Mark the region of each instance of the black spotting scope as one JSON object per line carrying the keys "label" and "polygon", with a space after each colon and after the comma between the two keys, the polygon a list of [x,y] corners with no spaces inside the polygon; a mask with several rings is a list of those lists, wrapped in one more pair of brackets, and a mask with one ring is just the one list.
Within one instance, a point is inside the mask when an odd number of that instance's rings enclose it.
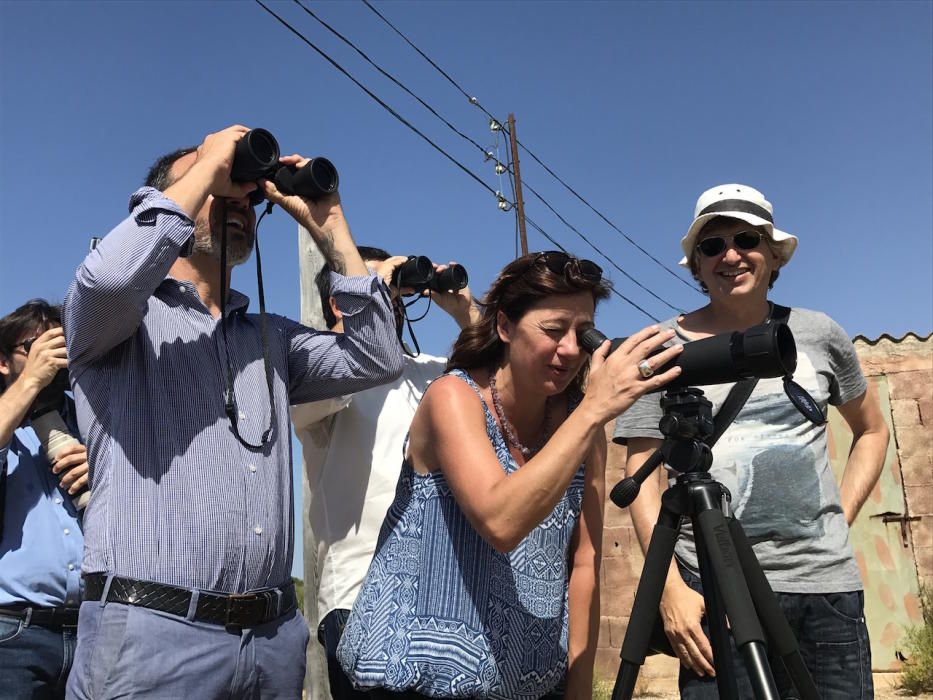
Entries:
{"label": "black spotting scope", "polygon": [[[339,177],[336,169],[330,161],[322,157],[314,157],[304,166],[300,168],[284,165],[279,162],[280,152],[279,146],[273,135],[265,129],[257,128],[247,132],[236,144],[231,176],[232,182],[253,182],[263,178],[273,181],[279,191],[287,195],[297,195],[310,199],[316,199],[337,191],[339,184]],[[251,205],[256,206],[264,200],[264,194],[258,189],[250,194]]]}
{"label": "black spotting scope", "polygon": [[[683,368],[681,375],[659,389],[664,391],[691,386],[700,386],[734,382],[751,377],[763,378],[788,377],[795,371],[797,359],[796,346],[791,329],[784,322],[772,322],[754,326],[743,332],[728,332],[685,344],[682,352],[677,358],[654,370],[657,375],[675,366]],[[591,354],[608,338],[595,327],[578,333],[578,343]],[[612,339],[611,352],[615,351],[625,338]]]}
{"label": "black spotting scope", "polygon": [[415,294],[420,294],[428,289],[437,292],[458,291],[468,285],[468,275],[466,269],[458,264],[451,265],[441,272],[436,274],[433,263],[427,256],[409,256],[408,260],[395,270],[393,283],[396,288],[413,288]]}

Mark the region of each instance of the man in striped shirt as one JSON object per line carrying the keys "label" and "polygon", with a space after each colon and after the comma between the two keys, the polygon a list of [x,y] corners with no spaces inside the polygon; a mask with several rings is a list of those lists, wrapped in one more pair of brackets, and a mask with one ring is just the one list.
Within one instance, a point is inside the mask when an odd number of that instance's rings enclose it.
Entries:
{"label": "man in striped shirt", "polygon": [[[238,125],[208,136],[198,148],[180,150],[156,162],[144,187],[131,196],[131,214],[103,240],[78,269],[64,304],[64,323],[80,428],[88,446],[92,494],[85,518],[85,601],[81,607],[76,658],[67,693],[73,698],[146,697],[300,697],[308,636],[290,580],[293,534],[289,406],[356,392],[396,379],[403,368],[385,281],[369,273],[357,252],[336,193],[314,201],[280,194],[271,182],[260,180],[263,193],[309,231],[333,268],[333,292],[345,320],[345,334],[318,332],[275,314],[263,319],[245,312],[249,299],[229,287],[230,269],[248,258],[255,239],[255,219],[249,196],[258,183],[236,184],[229,179],[235,145],[248,129]],[[227,269],[221,270],[221,232],[227,235]],[[307,161],[292,155],[281,162],[300,167]]]}

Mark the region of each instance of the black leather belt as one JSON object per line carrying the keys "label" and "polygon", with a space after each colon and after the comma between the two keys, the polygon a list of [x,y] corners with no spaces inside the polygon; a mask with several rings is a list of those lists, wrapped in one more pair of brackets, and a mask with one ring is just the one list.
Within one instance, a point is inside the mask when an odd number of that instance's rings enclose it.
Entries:
{"label": "black leather belt", "polygon": [[[290,583],[285,587],[239,594],[222,594],[199,591],[194,620],[225,626],[248,627],[259,625],[273,620],[295,610],[298,605],[294,584]],[[105,601],[144,607],[183,617],[187,617],[193,593],[190,589],[114,576]],[[107,579],[107,574],[98,573],[85,576],[85,600],[101,600]]]}
{"label": "black leather belt", "polygon": [[46,627],[75,627],[78,623],[78,608],[58,607],[31,607],[27,606],[17,607],[0,607],[0,615],[17,618],[24,620],[30,625],[36,625]]}

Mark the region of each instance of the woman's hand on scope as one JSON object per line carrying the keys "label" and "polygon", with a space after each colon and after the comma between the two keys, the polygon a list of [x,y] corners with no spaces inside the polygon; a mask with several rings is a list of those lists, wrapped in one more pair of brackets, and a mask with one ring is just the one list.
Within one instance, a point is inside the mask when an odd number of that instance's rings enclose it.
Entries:
{"label": "woman's hand on scope", "polygon": [[675,344],[648,359],[649,355],[674,336],[674,330],[660,331],[655,325],[639,331],[627,338],[615,352],[609,354],[610,342],[606,341],[593,353],[585,400],[603,424],[626,410],[641,396],[651,391],[658,389],[681,374],[681,367],[674,367],[662,373],[644,377],[639,369],[639,364],[646,360],[652,369],[657,369],[678,356],[683,350],[682,344]]}
{"label": "woman's hand on scope", "polygon": [[[286,195],[280,192],[271,180],[263,179],[259,182],[269,202],[278,205],[309,231],[316,240],[321,236],[335,233],[339,230],[345,230],[349,236],[349,229],[342,208],[339,193],[335,192],[313,200],[296,195]],[[310,159],[297,154],[280,157],[280,164],[302,168],[309,163]]]}

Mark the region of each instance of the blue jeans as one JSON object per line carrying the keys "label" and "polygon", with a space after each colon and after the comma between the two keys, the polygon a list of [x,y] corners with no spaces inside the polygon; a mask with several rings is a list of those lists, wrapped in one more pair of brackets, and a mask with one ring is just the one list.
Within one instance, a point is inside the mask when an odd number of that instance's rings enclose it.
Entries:
{"label": "blue jeans", "polygon": [[27,625],[22,619],[0,613],[0,695],[11,700],[63,698],[68,675],[73,661],[76,641],[76,627],[44,627],[32,624]]}
{"label": "blue jeans", "polygon": [[[864,616],[863,592],[815,594],[775,593],[783,612],[797,640],[803,660],[812,676],[822,700],[870,700],[874,697],[869,642]],[[711,700],[719,697],[715,678],[700,677],[681,665],[679,681],[682,700]],[[780,658],[769,655],[770,664],[781,698],[788,700],[799,698]],[[735,666],[739,698],[750,698],[754,696],[742,659],[730,635],[730,643]],[[688,586],[702,594],[701,580],[681,567],[681,574]],[[705,617],[702,624],[705,634],[710,635]]]}

